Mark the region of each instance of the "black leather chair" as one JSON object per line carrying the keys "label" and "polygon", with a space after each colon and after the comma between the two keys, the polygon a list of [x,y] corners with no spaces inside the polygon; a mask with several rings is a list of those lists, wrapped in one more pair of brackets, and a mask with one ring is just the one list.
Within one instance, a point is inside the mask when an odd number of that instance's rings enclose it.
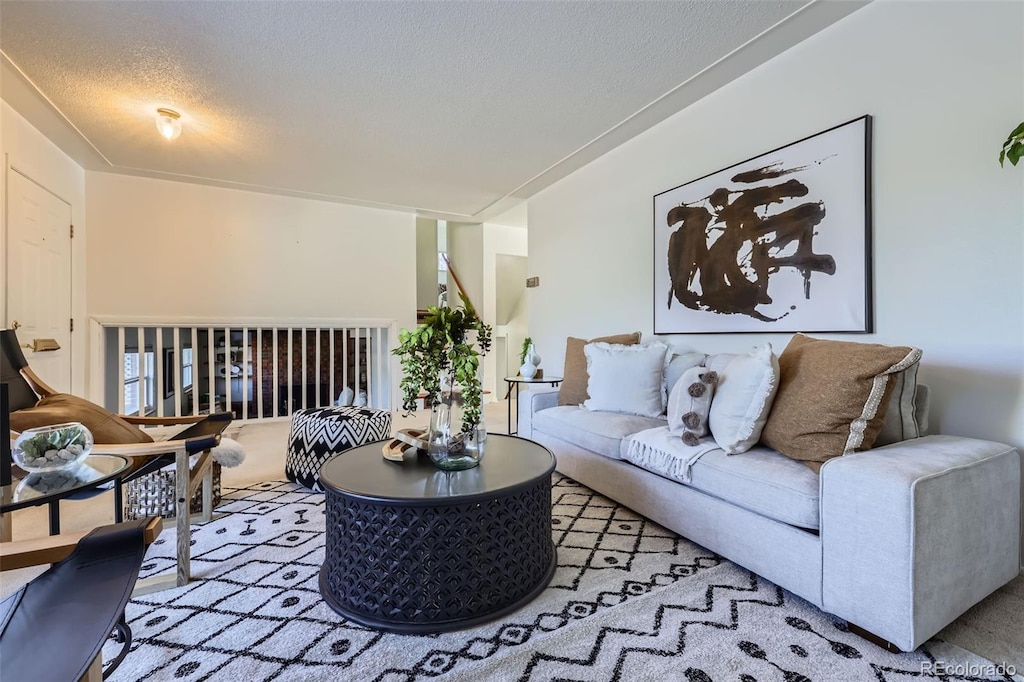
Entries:
{"label": "black leather chair", "polygon": [[112,632],[121,646],[120,653],[101,671],[104,679],[119,665],[128,652],[131,642],[131,631],[123,617],[125,607],[131,595],[148,545],[160,533],[161,521],[159,517],[101,527],[83,536],[53,536],[42,541],[24,541],[0,544],[0,561],[4,570],[55,562],[49,569],[0,603],[0,680],[99,680],[102,647]]}

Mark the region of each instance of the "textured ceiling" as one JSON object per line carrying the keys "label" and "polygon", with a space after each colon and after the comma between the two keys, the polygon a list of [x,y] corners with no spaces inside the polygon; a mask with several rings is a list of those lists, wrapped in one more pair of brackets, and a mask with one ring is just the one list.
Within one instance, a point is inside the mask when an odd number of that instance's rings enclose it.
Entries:
{"label": "textured ceiling", "polygon": [[[541,188],[584,162],[583,148],[593,155],[622,141],[608,131],[641,132],[621,125],[671,91],[799,10],[807,0],[666,2],[0,2],[0,50],[99,152],[85,162],[87,167],[208,182],[477,218]],[[156,134],[152,114],[159,105],[180,110],[185,132],[170,144]],[[823,27],[816,25],[778,39],[769,56]]]}

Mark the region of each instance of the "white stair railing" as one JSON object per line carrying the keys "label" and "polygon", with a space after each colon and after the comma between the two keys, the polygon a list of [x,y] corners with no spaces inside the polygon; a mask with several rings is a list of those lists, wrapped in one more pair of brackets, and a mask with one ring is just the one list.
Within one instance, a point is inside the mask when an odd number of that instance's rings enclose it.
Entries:
{"label": "white stair railing", "polygon": [[128,319],[100,316],[91,319],[91,398],[118,413],[157,416],[197,415],[213,411],[232,411],[238,420],[288,419],[295,410],[336,404],[342,398],[378,409],[396,409],[398,365],[391,352],[397,343],[397,321],[376,319],[317,319],[291,320],[190,318],[173,320],[138,318]]}

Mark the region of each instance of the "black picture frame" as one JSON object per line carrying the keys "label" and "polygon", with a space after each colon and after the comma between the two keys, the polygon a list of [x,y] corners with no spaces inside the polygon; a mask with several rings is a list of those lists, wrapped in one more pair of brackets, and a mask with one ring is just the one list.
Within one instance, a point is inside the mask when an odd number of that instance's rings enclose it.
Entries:
{"label": "black picture frame", "polygon": [[653,234],[653,334],[809,332],[822,333],[869,333],[873,331],[871,115],[864,115],[653,195]]}

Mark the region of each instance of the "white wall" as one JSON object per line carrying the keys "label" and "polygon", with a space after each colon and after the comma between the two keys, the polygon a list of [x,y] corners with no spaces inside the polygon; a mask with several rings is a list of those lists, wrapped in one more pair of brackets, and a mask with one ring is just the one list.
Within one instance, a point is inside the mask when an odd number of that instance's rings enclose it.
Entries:
{"label": "white wall", "polygon": [[86,254],[86,208],[85,171],[5,102],[0,102],[0,154],[3,158],[5,175],[0,192],[0,284],[3,288],[0,298],[0,325],[8,325],[6,305],[8,288],[6,265],[6,174],[14,167],[71,205],[72,222],[75,226],[75,237],[72,241],[72,314],[76,322],[72,340],[72,393],[86,396],[87,361],[86,286],[85,266]]}
{"label": "white wall", "polygon": [[453,307],[461,305],[459,290],[451,273],[451,269],[458,275],[458,279],[475,308],[484,309],[484,264],[482,259],[483,247],[483,233],[481,224],[447,221],[447,252],[451,268],[448,275],[448,306]]}
{"label": "white wall", "polygon": [[406,213],[161,180],[87,172],[89,225],[88,253],[89,315],[164,317],[357,318],[389,318],[408,328],[416,323],[415,215]]}
{"label": "white wall", "polygon": [[[925,351],[920,379],[933,388],[932,430],[1024,445],[1024,168],[998,167],[997,152],[1007,133],[1024,119],[1024,4],[996,2],[879,2],[860,10],[609,153],[529,200],[530,270],[542,278],[530,301],[530,330],[549,368],[563,365],[565,337],[634,331],[652,332],[652,195],[866,113],[874,115],[873,161],[875,334],[835,338],[919,346]],[[740,351],[767,339],[781,352],[789,334],[680,336],[671,340],[707,351]]]}
{"label": "white wall", "polygon": [[[482,233],[483,290],[484,308],[482,314],[484,322],[494,327],[497,322],[497,255],[527,256],[527,229],[490,223],[483,223]],[[497,362],[493,352],[483,359],[483,385],[485,390],[489,390],[493,399],[504,398],[505,384],[497,374]],[[511,358],[518,357],[519,348],[525,335],[520,335],[522,324],[512,323],[509,330],[513,335],[509,337],[508,344],[509,362],[510,366],[517,366]]]}
{"label": "white wall", "polygon": [[[303,319],[396,319],[399,328],[414,328],[416,307],[415,218],[413,214],[243,191],[89,171],[86,176],[90,230],[87,252],[89,315],[119,318],[257,318],[280,321]],[[394,372],[398,371],[397,358],[388,358]]]}
{"label": "white wall", "polygon": [[416,270],[417,308],[423,310],[438,304],[438,226],[436,220],[416,217]]}

